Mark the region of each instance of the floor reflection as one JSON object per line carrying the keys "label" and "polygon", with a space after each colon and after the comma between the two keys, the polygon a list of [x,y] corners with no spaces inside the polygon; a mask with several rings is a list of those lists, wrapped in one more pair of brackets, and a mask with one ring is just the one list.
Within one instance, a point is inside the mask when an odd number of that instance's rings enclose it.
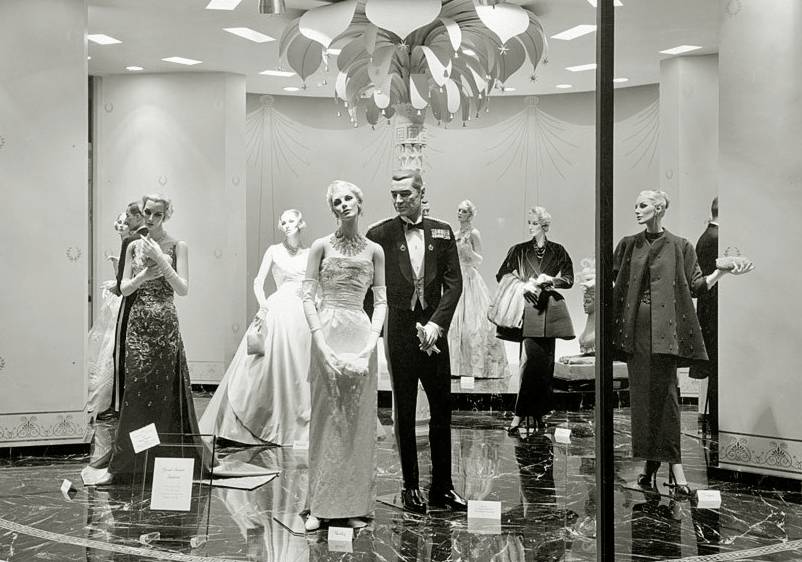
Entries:
{"label": "floor reflection", "polygon": [[[195,486],[190,513],[150,512],[148,491],[129,485],[93,489],[81,487],[79,473],[88,458],[71,455],[33,458],[22,455],[0,461],[0,560],[142,560],[166,555],[175,560],[221,559],[278,562],[332,560],[423,561],[595,561],[596,505],[595,462],[591,412],[556,413],[550,418],[550,432],[512,438],[502,430],[509,419],[501,413],[459,412],[454,414],[453,459],[455,485],[470,499],[501,502],[501,521],[479,526],[461,516],[442,512],[423,516],[408,514],[385,504],[377,504],[372,525],[356,533],[353,543],[343,546],[328,542],[325,533],[293,533],[275,520],[281,514],[299,514],[307,505],[307,478],[306,451],[287,448],[224,448],[222,454],[282,472],[278,479],[252,491]],[[641,466],[629,458],[629,422],[626,410],[616,413],[615,502],[616,560],[658,560],[729,553],[745,549],[790,545],[757,560],[797,560],[801,555],[790,548],[802,537],[802,507],[799,494],[756,489],[746,485],[710,479],[707,464],[714,447],[696,434],[696,414],[689,411],[684,415],[683,458],[693,487],[721,489],[723,502],[720,510],[696,509],[691,504],[631,489]],[[400,481],[400,468],[392,438],[379,441],[378,494],[397,492]],[[554,443],[552,432],[557,425],[572,429],[571,444]],[[77,483],[78,493],[72,497],[62,495],[58,488],[65,478]],[[428,475],[427,442],[420,442],[423,485]]]}

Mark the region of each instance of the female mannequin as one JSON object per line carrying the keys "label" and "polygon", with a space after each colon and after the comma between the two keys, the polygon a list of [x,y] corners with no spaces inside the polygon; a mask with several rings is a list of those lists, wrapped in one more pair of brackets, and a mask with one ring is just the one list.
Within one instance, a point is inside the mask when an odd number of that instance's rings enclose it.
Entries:
{"label": "female mannequin", "polygon": [[[335,232],[314,242],[310,251],[303,297],[304,310],[313,338],[313,351],[309,369],[312,404],[309,455],[309,513],[304,526],[309,531],[319,528],[322,520],[346,518],[350,527],[365,527],[364,518],[371,516],[374,509],[376,490],[377,344],[387,309],[383,250],[379,245],[365,238],[358,229],[363,197],[361,190],[351,183],[335,180],[327,189],[327,201],[339,224]],[[372,285],[374,298],[373,316],[370,320],[363,309],[364,296]],[[316,306],[316,294],[320,288],[320,305]]]}
{"label": "female mannequin", "polygon": [[[629,376],[632,428],[633,456],[646,459],[643,473],[638,477],[638,486],[654,490],[657,470],[663,460],[669,463],[669,486],[675,496],[688,497],[692,495],[681,464],[679,396],[677,390],[677,367],[691,362],[707,360],[707,356],[692,298],[706,293],[727,271],[717,270],[705,277],[701,274],[693,244],[663,229],[662,222],[669,204],[668,195],[661,191],[647,190],[640,193],[635,204],[635,216],[638,224],[646,227],[644,231],[623,238],[618,244],[613,257],[615,321],[618,328],[613,335],[613,347],[626,358]],[[732,274],[746,273],[754,267],[747,259],[733,264]]]}
{"label": "female mannequin", "polygon": [[[202,433],[210,433],[235,442],[253,445],[268,444],[291,445],[296,441],[308,441],[310,398],[306,378],[309,362],[310,336],[303,312],[301,289],[309,250],[301,246],[300,233],[306,225],[299,210],[289,209],[281,214],[278,227],[284,234],[283,242],[268,247],[253,286],[260,308],[257,317],[263,322],[266,335],[263,355],[248,355],[247,350],[247,335],[242,341],[217,389],[199,423]],[[264,282],[268,273],[272,273],[277,288],[275,293],[266,298],[264,291]]]}
{"label": "female mannequin", "polygon": [[487,312],[490,301],[487,287],[478,270],[483,259],[480,232],[473,226],[472,221],[476,214],[476,207],[471,201],[465,200],[457,207],[457,216],[460,226],[456,239],[463,281],[463,290],[448,332],[448,336],[452,377],[501,378],[508,375],[508,364],[502,341],[495,338],[495,327],[487,318]]}

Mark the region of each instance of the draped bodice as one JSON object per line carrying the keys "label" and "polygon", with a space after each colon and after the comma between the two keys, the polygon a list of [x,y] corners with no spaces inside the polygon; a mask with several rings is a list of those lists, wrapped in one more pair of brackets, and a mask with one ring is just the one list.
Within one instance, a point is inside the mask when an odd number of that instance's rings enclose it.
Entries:
{"label": "draped bodice", "polygon": [[362,310],[365,296],[373,281],[374,270],[372,260],[367,259],[341,256],[330,256],[323,259],[321,264],[319,280],[322,300],[322,308],[342,308],[358,310]]}
{"label": "draped bodice", "polygon": [[[145,281],[137,290],[138,299],[142,300],[163,301],[172,301],[174,294],[174,290],[162,275],[161,277]],[[154,261],[144,255],[141,241],[136,240],[131,243],[133,245],[132,276],[136,275],[141,271],[151,265],[155,265]],[[162,251],[169,256],[171,265],[176,268],[176,253],[175,249],[177,242],[171,239],[162,246]]]}
{"label": "draped bodice", "polygon": [[273,253],[273,262],[271,270],[277,290],[290,290],[300,294],[300,288],[305,275],[309,250],[308,248],[300,250],[294,255],[289,254],[284,248],[282,244],[277,244],[276,249]]}
{"label": "draped bodice", "polygon": [[471,230],[464,234],[461,233],[457,235],[456,240],[457,249],[461,268],[464,270],[466,268],[476,268],[482,263],[482,256],[476,253],[471,242]]}

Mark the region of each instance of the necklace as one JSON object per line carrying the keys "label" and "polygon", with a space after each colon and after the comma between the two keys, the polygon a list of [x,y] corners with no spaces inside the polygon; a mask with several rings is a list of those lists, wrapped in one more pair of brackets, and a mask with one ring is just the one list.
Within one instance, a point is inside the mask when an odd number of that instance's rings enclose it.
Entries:
{"label": "necklace", "polygon": [[536,256],[540,261],[544,257],[546,249],[546,248],[545,240],[543,246],[538,246],[536,241],[535,244],[535,252]]}
{"label": "necklace", "polygon": [[294,256],[302,249],[300,245],[295,247],[294,247],[287,243],[286,239],[282,241],[282,245],[283,245],[290,256]]}
{"label": "necklace", "polygon": [[334,234],[332,234],[329,240],[333,248],[345,256],[351,257],[360,254],[367,246],[367,240],[357,232],[354,236],[346,237],[339,228]]}
{"label": "necklace", "polygon": [[471,223],[467,223],[464,225],[460,225],[460,229],[458,235],[459,238],[463,240],[467,240],[472,232],[473,228]]}

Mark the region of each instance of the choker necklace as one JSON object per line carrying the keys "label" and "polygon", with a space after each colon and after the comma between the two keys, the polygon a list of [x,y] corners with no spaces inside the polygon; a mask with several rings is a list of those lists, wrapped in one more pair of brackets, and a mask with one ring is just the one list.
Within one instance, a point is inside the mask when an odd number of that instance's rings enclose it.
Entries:
{"label": "choker necklace", "polygon": [[330,236],[329,240],[333,248],[345,256],[352,257],[361,253],[367,246],[367,240],[357,232],[354,236],[346,237],[340,229],[339,229]]}
{"label": "choker necklace", "polygon": [[286,239],[282,241],[282,245],[283,245],[290,256],[294,256],[302,249],[300,245],[295,247],[294,247],[287,243]]}

